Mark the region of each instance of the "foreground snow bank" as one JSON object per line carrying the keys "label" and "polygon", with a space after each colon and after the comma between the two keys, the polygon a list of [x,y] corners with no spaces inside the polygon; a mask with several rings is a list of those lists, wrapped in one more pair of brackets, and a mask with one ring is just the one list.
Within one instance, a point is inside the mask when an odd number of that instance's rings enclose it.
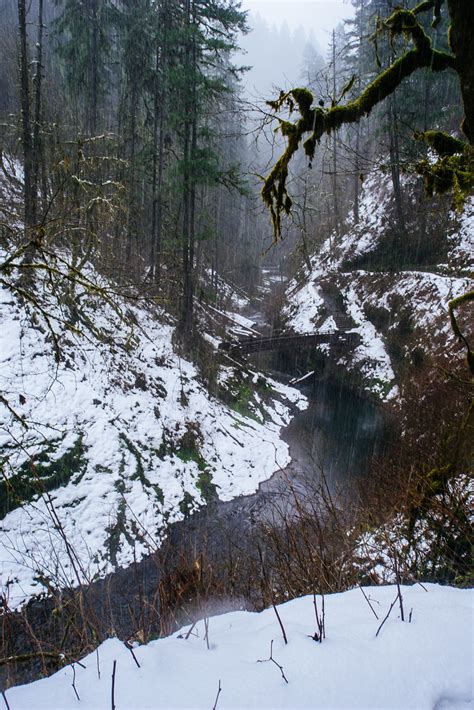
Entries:
{"label": "foreground snow bank", "polygon": [[[183,632],[133,650],[140,669],[129,651],[119,640],[108,640],[82,662],[85,668],[75,664],[75,685],[80,698],[78,703],[72,684],[74,670],[69,666],[48,679],[8,690],[6,695],[11,708],[110,708],[112,668],[116,660],[115,701],[117,709],[170,708],[213,708],[220,681],[222,690],[217,702],[217,708],[404,708],[469,708],[472,702],[472,591],[427,585],[402,588],[405,614],[412,617],[411,623],[400,621],[397,603],[378,636],[376,632],[397,594],[396,586],[368,588],[364,591],[378,616],[377,620],[359,589],[325,597],[326,640],[321,644],[314,642],[315,619],[312,597],[303,597],[280,606],[279,612],[288,637],[288,645],[284,645],[277,619],[272,609],[259,613],[237,612],[211,618],[209,626],[209,651],[204,636],[204,624],[200,622],[187,641]],[[273,658],[282,667],[286,683],[279,668],[273,662],[258,662],[268,660],[273,639]]]}

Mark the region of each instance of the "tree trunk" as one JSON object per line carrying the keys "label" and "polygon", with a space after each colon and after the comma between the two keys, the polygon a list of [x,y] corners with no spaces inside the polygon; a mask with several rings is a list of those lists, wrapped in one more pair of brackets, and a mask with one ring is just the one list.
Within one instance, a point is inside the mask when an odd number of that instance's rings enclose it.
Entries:
{"label": "tree trunk", "polygon": [[31,132],[31,114],[28,61],[28,48],[26,24],[26,13],[25,0],[18,0],[18,12],[20,43],[20,82],[22,125],[22,134],[24,165],[24,186],[23,190],[24,202],[24,225],[25,237],[31,238],[31,229],[36,223],[34,192],[34,173],[33,144]]}
{"label": "tree trunk", "polygon": [[[36,216],[38,212],[37,205],[40,177],[40,170],[42,177],[45,173],[41,131],[42,105],[42,63],[43,41],[43,0],[39,0],[38,9],[38,31],[36,49],[35,93],[35,109],[33,133],[33,183],[32,187],[33,211]],[[42,192],[43,202],[45,202],[45,188],[43,179],[43,187]]]}
{"label": "tree trunk", "polygon": [[389,109],[388,114],[390,145],[390,162],[392,182],[394,194],[398,236],[403,240],[406,236],[406,227],[400,176],[400,165],[399,148],[397,126],[397,119],[395,99],[393,95],[389,99]]}
{"label": "tree trunk", "polygon": [[[353,207],[354,222],[357,226],[360,217],[359,213],[360,191],[360,173],[361,173],[360,158],[361,128],[359,121],[356,126],[356,135],[355,158],[354,170],[355,174],[354,183],[354,209]],[[361,0],[359,11],[358,32],[358,45],[357,52],[358,56],[357,67],[357,79],[358,95],[360,95],[362,88],[362,52],[364,33],[363,19],[365,7],[365,1]]]}
{"label": "tree trunk", "polygon": [[192,265],[190,259],[190,235],[191,205],[191,192],[189,168],[190,154],[191,130],[191,124],[189,120],[186,120],[184,126],[183,158],[185,162],[185,166],[183,178],[183,209],[182,232],[183,285],[182,311],[181,318],[181,332],[183,337],[183,341],[187,341],[190,335],[189,327],[192,320],[192,297],[193,293],[192,274]]}
{"label": "tree trunk", "polygon": [[99,0],[92,0],[91,4],[92,26],[91,69],[91,100],[88,125],[89,133],[92,136],[96,135],[97,131],[98,101],[98,69],[99,61],[98,57],[99,47],[99,19],[98,4]]}
{"label": "tree trunk", "polygon": [[[161,262],[161,250],[163,214],[163,194],[162,196],[165,161],[164,139],[166,107],[166,76],[168,56],[167,37],[167,28],[165,27],[162,39],[162,45],[157,47],[155,70],[154,101],[153,152],[152,187],[152,215],[150,261],[151,282],[156,284],[160,282]],[[163,2],[160,20],[164,24],[167,19],[167,7]]]}
{"label": "tree trunk", "polygon": [[472,34],[474,26],[474,2],[470,0],[448,0],[448,7],[451,21],[450,36],[450,46],[456,57],[456,68],[459,74],[461,91],[463,100],[465,115],[462,127],[464,132],[470,143],[474,143],[474,43]]}
{"label": "tree trunk", "polygon": [[126,245],[126,260],[128,264],[132,256],[133,245],[136,240],[137,211],[138,207],[136,197],[137,188],[136,183],[136,133],[137,111],[138,91],[133,77],[129,77],[130,83],[132,87],[130,95],[130,133],[129,138],[130,142],[129,161],[128,192],[127,234]]}
{"label": "tree trunk", "polygon": [[192,166],[196,145],[196,106],[195,47],[194,38],[190,36],[193,19],[190,0],[186,0],[185,8],[186,28],[187,32],[184,63],[186,83],[184,101],[185,115],[183,133],[183,159],[184,163],[183,180],[183,211],[182,234],[183,282],[183,290],[182,309],[180,327],[182,341],[185,347],[190,349],[192,334],[194,285],[193,280],[195,200],[195,191],[194,178],[192,174]]}
{"label": "tree trunk", "polygon": [[[336,233],[339,234],[340,230],[340,217],[338,196],[337,173],[337,150],[336,131],[334,131],[332,136],[333,148],[333,168],[332,185],[333,193],[334,217]],[[335,105],[337,98],[336,71],[336,45],[335,32],[333,29],[332,38],[332,57],[333,71],[332,75],[333,85],[333,100]]]}

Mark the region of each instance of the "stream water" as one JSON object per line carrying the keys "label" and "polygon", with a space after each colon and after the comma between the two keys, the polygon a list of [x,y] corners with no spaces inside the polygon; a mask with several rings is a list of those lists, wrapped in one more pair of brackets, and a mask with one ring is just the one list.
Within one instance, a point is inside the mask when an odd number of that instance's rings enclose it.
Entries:
{"label": "stream water", "polygon": [[[292,463],[279,470],[252,495],[225,502],[217,500],[204,509],[171,527],[167,547],[170,552],[164,564],[163,557],[151,555],[129,568],[120,570],[92,584],[84,594],[100,625],[100,634],[106,636],[114,632],[121,638],[127,638],[141,626],[148,624],[152,630],[160,626],[157,611],[157,591],[160,581],[169,569],[175,569],[183,552],[191,560],[205,550],[210,559],[223,559],[226,544],[240,550],[255,544],[255,532],[259,522],[279,519],[275,514],[293,514],[295,495],[304,502],[321,482],[323,473],[331,494],[349,489],[351,480],[364,471],[369,458],[383,448],[386,437],[386,422],[380,407],[357,392],[350,384],[327,380],[307,379],[300,386],[309,401],[308,409],[297,412],[282,434],[289,447]],[[9,617],[12,642],[11,652],[23,653],[36,650],[29,629],[34,628],[35,637],[53,645],[64,633],[61,619],[54,617],[55,602],[48,599],[33,601],[26,609],[26,622],[19,614]],[[16,682],[27,681],[37,676],[41,664],[36,660],[17,669]],[[234,598],[215,607],[213,613],[222,612],[239,605],[238,599]],[[256,328],[266,328],[263,312],[256,313]],[[271,372],[272,376],[288,382],[289,374]],[[0,686],[4,672],[0,668]]]}
{"label": "stream water", "polygon": [[[297,386],[308,398],[308,409],[295,413],[289,425],[282,433],[282,437],[288,444],[292,462],[283,469],[276,472],[271,479],[262,483],[256,495],[248,497],[248,504],[265,516],[265,506],[270,505],[275,496],[287,496],[289,483],[303,496],[309,490],[319,486],[323,476],[332,494],[341,493],[350,488],[353,480],[366,472],[368,461],[374,456],[382,453],[388,442],[388,424],[385,413],[380,405],[362,392],[349,376],[344,382],[315,374],[301,380]],[[272,330],[272,324],[268,323],[262,301],[256,301],[247,308],[246,316],[253,321],[255,329],[267,336]],[[277,291],[285,285],[277,269],[267,269],[264,273],[264,282],[267,299],[276,296]],[[271,375],[275,379],[289,383],[296,372],[274,371],[283,361],[291,361],[292,358],[266,357],[266,365],[272,368]]]}

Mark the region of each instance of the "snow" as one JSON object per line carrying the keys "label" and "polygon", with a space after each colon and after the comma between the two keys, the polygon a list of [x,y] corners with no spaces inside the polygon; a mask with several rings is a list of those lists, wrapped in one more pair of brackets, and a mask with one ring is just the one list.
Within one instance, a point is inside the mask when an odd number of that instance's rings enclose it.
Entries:
{"label": "snow", "polygon": [[338,330],[337,325],[332,315],[330,317],[326,319],[322,325],[318,330],[321,333],[334,333]]}
{"label": "snow", "polygon": [[[140,710],[147,708],[212,708],[221,686],[216,708],[352,708],[381,708],[428,710],[437,709],[466,710],[472,706],[472,630],[473,592],[428,584],[401,588],[406,622],[401,621],[398,600],[377,637],[377,630],[397,595],[396,586],[364,588],[365,593],[379,619],[374,615],[360,588],[324,597],[326,637],[321,644],[314,641],[315,619],[312,596],[296,599],[279,606],[279,613],[288,638],[288,646],[284,643],[277,618],[272,608],[259,613],[237,612],[209,618],[209,650],[204,637],[204,621],[199,622],[187,640],[187,628],[171,636],[134,649],[139,668],[125,645],[116,639],[109,639],[82,661],[85,668],[75,663],[75,685],[80,701],[76,698],[73,688],[73,670],[69,665],[50,678],[7,690],[6,697],[13,710],[82,708],[88,710],[110,707],[112,669],[116,660],[115,701],[117,709]],[[273,659],[282,667],[286,682],[278,666],[269,660],[271,644]]]}
{"label": "snow", "polygon": [[[395,367],[387,351],[387,334],[370,321],[367,306],[378,312],[384,308],[391,320],[390,329],[396,329],[400,318],[409,311],[415,334],[420,344],[429,344],[430,355],[445,354],[446,348],[455,346],[455,339],[451,330],[448,313],[448,301],[471,289],[473,282],[469,270],[473,268],[474,240],[474,198],[467,198],[462,214],[450,213],[447,228],[448,262],[429,271],[406,270],[398,272],[369,271],[353,268],[349,265],[354,258],[369,254],[379,247],[389,222],[393,193],[390,176],[383,175],[378,168],[364,180],[360,197],[359,222],[356,226],[351,215],[346,229],[340,236],[334,234],[324,242],[318,254],[312,256],[311,269],[304,268],[301,275],[290,282],[286,292],[287,304],[282,311],[287,328],[298,333],[327,332],[334,330],[331,311],[334,307],[334,292],[338,293],[344,301],[345,316],[350,316],[355,326],[351,329],[361,336],[361,343],[350,356],[340,358],[337,363],[347,372],[356,371],[361,377],[364,388],[384,402],[399,397]],[[402,177],[407,197],[415,191],[414,176],[406,175]],[[325,300],[325,292],[333,295]]]}
{"label": "snow", "polygon": [[375,249],[383,232],[383,228],[387,207],[387,198],[392,190],[390,176],[382,174],[378,168],[364,181],[359,208],[359,225],[354,231],[358,234],[354,244],[346,243],[345,255],[357,256],[369,253]]}
{"label": "snow", "polygon": [[290,305],[284,308],[283,314],[287,316],[291,316],[290,324],[292,329],[297,333],[305,334],[314,330],[314,322],[319,315],[321,307],[325,304],[316,281],[317,276],[315,273],[306,281],[302,287],[295,290],[296,284],[294,281],[290,283],[288,291],[290,298]]}
{"label": "snow", "polygon": [[[390,358],[386,350],[382,339],[370,321],[366,319],[360,302],[353,286],[349,284],[344,291],[348,313],[357,324],[353,331],[359,334],[362,340],[361,345],[357,347],[353,355],[352,364],[360,363],[362,375],[373,382],[372,390],[383,398],[384,382],[393,383],[395,379],[395,374],[392,368]],[[397,394],[397,388],[393,385],[387,398],[391,398]]]}
{"label": "snow", "polygon": [[[396,328],[402,315],[409,312],[413,330],[421,344],[428,342],[431,355],[442,354],[455,345],[456,341],[450,325],[448,310],[449,301],[461,295],[472,288],[472,280],[468,277],[459,277],[419,271],[412,271],[393,274],[371,274],[361,271],[353,272],[352,285],[352,292],[357,294],[358,302],[381,309],[386,309],[391,318],[390,330]],[[378,340],[384,342],[384,338],[377,333]]]}
{"label": "snow", "polygon": [[202,279],[203,283],[210,287],[214,283],[217,287],[217,291],[219,302],[224,304],[228,307],[236,310],[245,308],[249,303],[249,299],[248,297],[241,288],[231,283],[228,278],[224,278],[220,275],[214,273],[212,269],[208,268],[203,270]]}
{"label": "snow", "polygon": [[[293,406],[305,408],[305,399],[298,391],[266,379],[269,393],[265,406],[251,400],[252,419],[210,396],[194,365],[176,355],[171,344],[173,330],[159,309],[150,310],[110,293],[108,303],[77,290],[75,298],[102,334],[98,341],[81,323],[82,333],[67,332],[61,341],[62,359],[56,366],[44,322],[25,311],[6,289],[0,290],[0,390],[11,406],[29,424],[27,429],[0,403],[0,444],[6,457],[5,476],[13,475],[54,441],[48,460],[57,461],[75,447],[82,446],[79,469],[48,494],[37,495],[26,505],[13,509],[3,518],[0,531],[0,587],[12,608],[20,605],[33,594],[45,591],[38,580],[39,574],[61,585],[78,584],[72,567],[80,568],[83,582],[141,558],[160,543],[165,526],[184,517],[187,505],[194,509],[206,503],[200,479],[204,467],[221,501],[256,492],[260,483],[290,461],[288,446],[280,439],[280,429],[289,423]],[[47,284],[38,282],[38,290],[57,318],[68,317],[47,290]],[[63,539],[67,538],[79,563],[73,566]],[[119,319],[118,310],[128,314],[125,320]]]}
{"label": "snow", "polygon": [[474,270],[474,197],[470,197],[466,199],[463,211],[459,220],[458,228],[453,230],[449,237],[450,246],[449,257],[449,261],[467,272]]}

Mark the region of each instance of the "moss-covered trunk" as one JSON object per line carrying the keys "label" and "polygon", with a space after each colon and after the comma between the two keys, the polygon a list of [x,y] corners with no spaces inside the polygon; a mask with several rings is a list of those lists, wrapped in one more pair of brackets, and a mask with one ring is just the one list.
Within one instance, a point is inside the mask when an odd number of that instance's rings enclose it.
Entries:
{"label": "moss-covered trunk", "polygon": [[463,130],[470,143],[474,143],[474,2],[470,0],[448,0],[448,7],[451,20],[450,43],[452,50],[456,57],[456,68],[459,74],[462,95],[465,113],[465,118],[463,124]]}

